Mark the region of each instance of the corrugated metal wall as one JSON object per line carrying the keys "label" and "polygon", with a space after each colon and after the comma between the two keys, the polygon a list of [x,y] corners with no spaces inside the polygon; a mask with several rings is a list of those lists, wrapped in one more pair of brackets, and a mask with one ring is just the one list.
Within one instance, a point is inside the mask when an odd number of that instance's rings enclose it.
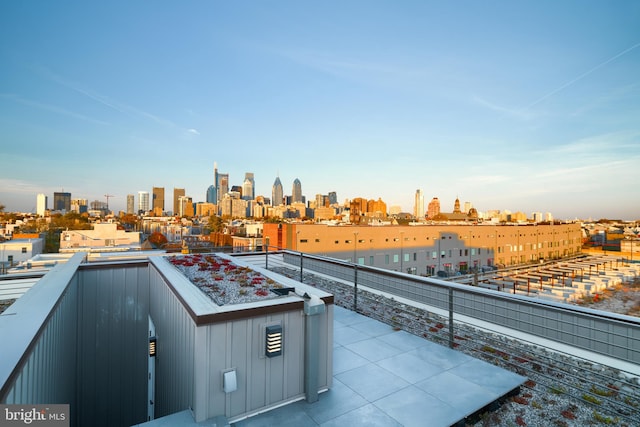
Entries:
{"label": "corrugated metal wall", "polygon": [[195,330],[196,326],[186,309],[166,284],[163,277],[152,267],[150,273],[150,315],[155,325],[157,341],[156,374],[155,417],[157,418],[193,407],[194,351]]}
{"label": "corrugated metal wall", "polygon": [[78,403],[77,408],[78,426],[128,426],[147,420],[147,402],[149,286],[148,265],[115,264],[105,268],[87,268],[79,271],[78,342]]}
{"label": "corrugated metal wall", "polygon": [[[199,327],[196,351],[203,356],[200,375],[196,377],[198,396],[203,398],[197,404],[196,420],[205,419],[222,414],[231,419],[251,413],[283,402],[302,397],[304,392],[304,317],[300,310],[266,316],[262,316]],[[283,356],[268,358],[264,356],[265,326],[274,324],[282,325],[283,332]],[[238,382],[238,389],[230,394],[223,391],[223,372],[235,368]]]}
{"label": "corrugated metal wall", "polygon": [[17,376],[12,388],[2,402],[10,404],[21,404],[25,403],[42,404],[51,404],[62,403],[74,405],[76,401],[76,334],[77,330],[76,317],[78,286],[77,276],[74,276],[61,299],[57,307],[46,324],[20,372]]}
{"label": "corrugated metal wall", "polygon": [[[35,285],[3,314],[0,324],[0,338],[2,365],[0,402],[11,404],[76,404],[76,354],[78,282],[76,274],[76,269],[83,259],[83,255],[76,254],[64,264],[56,267]],[[71,424],[75,425],[75,416],[71,413]]]}

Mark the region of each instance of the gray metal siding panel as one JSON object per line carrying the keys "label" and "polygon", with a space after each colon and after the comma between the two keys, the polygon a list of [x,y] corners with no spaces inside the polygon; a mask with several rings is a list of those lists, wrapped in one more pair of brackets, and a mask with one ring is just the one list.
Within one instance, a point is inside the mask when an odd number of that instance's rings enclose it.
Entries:
{"label": "gray metal siding panel", "polygon": [[[303,395],[304,327],[304,319],[300,314],[300,310],[233,321],[225,323],[200,326],[205,331],[207,349],[203,349],[202,366],[199,370],[207,379],[205,389],[208,396],[206,413],[202,416],[207,418],[222,414],[230,418],[246,415]],[[271,358],[264,357],[264,325],[282,323],[284,336],[282,356]],[[223,389],[222,372],[235,367],[239,389],[231,393],[224,393]]]}
{"label": "gray metal siding panel", "polygon": [[81,328],[78,349],[80,355],[78,395],[79,424],[99,426],[132,425],[146,420],[147,398],[147,378],[148,318],[144,314],[148,312],[148,282],[138,280],[142,271],[145,276],[149,268],[119,268],[97,269],[81,271],[82,303],[78,311]]}
{"label": "gray metal siding panel", "polygon": [[[251,322],[246,320],[232,322],[228,325],[227,330],[226,344],[230,351],[230,360],[237,369],[237,381],[242,384],[246,384],[247,368],[249,364],[250,352],[247,352],[247,337],[251,335]],[[247,392],[248,394],[247,386],[239,387],[237,391],[232,393],[228,394],[229,406],[229,413],[233,414],[240,413],[246,410]],[[216,372],[212,372],[212,378],[216,376]],[[220,383],[219,387],[223,386]]]}
{"label": "gray metal siding panel", "polygon": [[156,371],[156,391],[155,416],[159,417],[193,407],[194,370],[195,344],[194,338],[196,326],[180,302],[164,282],[162,276],[152,267],[149,272],[150,302],[150,312],[156,328],[157,344]]}
{"label": "gray metal siding panel", "polygon": [[76,355],[75,350],[76,325],[75,321],[77,301],[77,282],[74,277],[70,283],[57,308],[43,329],[36,343],[16,379],[11,391],[7,395],[2,403],[43,403],[66,403],[75,404]]}

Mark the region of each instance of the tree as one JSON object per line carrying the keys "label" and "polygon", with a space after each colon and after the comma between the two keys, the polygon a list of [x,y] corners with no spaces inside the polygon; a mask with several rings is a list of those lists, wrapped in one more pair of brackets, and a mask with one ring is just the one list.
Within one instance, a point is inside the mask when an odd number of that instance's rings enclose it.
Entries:
{"label": "tree", "polygon": [[223,231],[224,223],[223,219],[219,216],[215,215],[209,216],[208,227],[211,233],[221,232]]}
{"label": "tree", "polygon": [[51,223],[50,228],[54,229],[57,228],[61,229],[78,230],[88,230],[92,228],[91,224],[89,223],[88,216],[83,215],[76,212],[69,212],[64,215],[57,214],[51,216]]}
{"label": "tree", "polygon": [[127,230],[135,229],[138,222],[138,218],[136,215],[130,214],[126,214],[121,217],[119,221],[122,226]]}
{"label": "tree", "polygon": [[157,231],[155,231],[149,236],[148,240],[154,247],[159,248],[166,244],[168,241],[165,235]]}

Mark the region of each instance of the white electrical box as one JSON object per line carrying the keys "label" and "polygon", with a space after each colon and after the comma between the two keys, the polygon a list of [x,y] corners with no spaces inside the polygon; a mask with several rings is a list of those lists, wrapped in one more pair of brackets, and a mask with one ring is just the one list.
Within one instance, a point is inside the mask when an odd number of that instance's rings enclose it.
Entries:
{"label": "white electrical box", "polygon": [[236,372],[235,370],[231,370],[223,373],[223,389],[225,393],[230,393],[237,390],[237,381]]}

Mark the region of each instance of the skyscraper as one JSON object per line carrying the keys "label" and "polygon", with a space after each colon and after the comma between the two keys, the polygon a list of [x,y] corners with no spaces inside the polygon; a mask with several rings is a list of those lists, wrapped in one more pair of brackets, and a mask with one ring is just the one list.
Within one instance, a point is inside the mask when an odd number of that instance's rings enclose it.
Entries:
{"label": "skyscraper", "polygon": [[219,200],[218,195],[218,179],[217,162],[214,162],[214,176],[213,185],[210,186],[207,191],[207,202],[212,203],[217,205]]}
{"label": "skyscraper", "polygon": [[438,198],[434,197],[428,205],[428,210],[427,215],[429,219],[433,219],[435,217],[440,214],[440,203]]}
{"label": "skyscraper", "polygon": [[214,185],[210,185],[207,189],[205,199],[207,203],[213,204],[217,204],[217,202],[216,189]]}
{"label": "skyscraper", "polygon": [[245,179],[241,187],[242,200],[247,200],[247,201],[255,199],[253,197],[253,185],[250,179],[245,177]]}
{"label": "skyscraper", "polygon": [[416,190],[414,206],[414,217],[417,219],[424,219],[425,214],[424,209],[424,197],[423,193],[421,189],[417,189],[419,190]]}
{"label": "skyscraper", "polygon": [[300,179],[296,178],[293,183],[292,192],[292,203],[303,202],[301,185]]}
{"label": "skyscraper", "polygon": [[338,202],[337,195],[338,194],[334,191],[328,193],[329,200],[329,204],[332,205],[337,204]]}
{"label": "skyscraper", "polygon": [[88,203],[87,199],[72,199],[71,202],[71,211],[78,213],[86,213],[88,209]]}
{"label": "skyscraper", "polygon": [[153,196],[152,203],[152,208],[154,215],[159,216],[163,215],[165,205],[164,192],[164,187],[153,187],[152,192]]}
{"label": "skyscraper", "polygon": [[54,199],[53,210],[58,211],[62,211],[69,212],[71,208],[71,193],[65,192],[54,192]]}
{"label": "skyscraper", "polygon": [[282,204],[283,202],[283,187],[279,177],[277,177],[272,187],[272,206],[278,206]]}
{"label": "skyscraper", "polygon": [[193,202],[191,197],[181,195],[176,199],[177,205],[177,209],[174,213],[174,215],[178,215],[181,217],[192,217],[194,214]]}
{"label": "skyscraper", "polygon": [[219,173],[218,175],[217,192],[217,197],[218,203],[229,191],[229,174],[223,174]]}
{"label": "skyscraper", "polygon": [[138,213],[141,214],[145,214],[149,212],[149,206],[150,208],[149,199],[149,192],[145,191],[139,191],[138,194]]}
{"label": "skyscraper", "polygon": [[248,180],[250,183],[250,187],[251,191],[247,192],[244,187],[246,186],[243,183],[243,198],[249,198],[246,200],[255,200],[255,186],[254,173],[249,172],[245,172],[245,184]]}
{"label": "skyscraper", "polygon": [[42,193],[41,193],[37,195],[36,206],[36,212],[38,216],[44,216],[47,209],[48,199],[46,195]]}
{"label": "skyscraper", "polygon": [[134,214],[135,212],[135,198],[133,194],[128,194],[126,197],[126,213],[129,214]]}
{"label": "skyscraper", "polygon": [[217,162],[214,162],[214,178],[215,196],[215,200],[210,203],[219,204],[225,194],[227,194],[229,190],[229,174],[224,174],[218,173]]}
{"label": "skyscraper", "polygon": [[185,189],[183,188],[174,188],[173,193],[173,213],[174,215],[179,212],[180,208],[180,200],[179,202],[180,197],[186,196],[185,195]]}

